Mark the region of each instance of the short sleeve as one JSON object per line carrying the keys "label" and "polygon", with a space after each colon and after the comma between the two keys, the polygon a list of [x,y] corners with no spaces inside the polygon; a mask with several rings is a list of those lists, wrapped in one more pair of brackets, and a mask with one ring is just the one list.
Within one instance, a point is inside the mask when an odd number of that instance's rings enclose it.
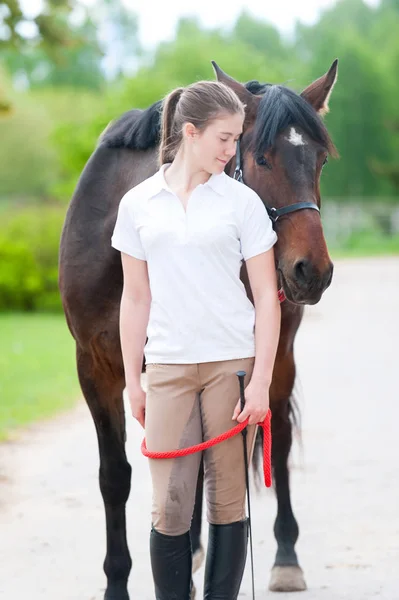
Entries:
{"label": "short sleeve", "polygon": [[241,234],[240,239],[242,256],[245,261],[257,255],[267,251],[273,247],[277,240],[277,235],[273,229],[271,220],[261,199],[253,190],[250,190],[249,196],[243,216]]}
{"label": "short sleeve", "polygon": [[142,246],[140,238],[134,222],[134,217],[132,204],[129,200],[129,196],[126,194],[122,199],[119,206],[117,218],[111,241],[112,247],[135,258],[142,260],[146,260],[145,252]]}

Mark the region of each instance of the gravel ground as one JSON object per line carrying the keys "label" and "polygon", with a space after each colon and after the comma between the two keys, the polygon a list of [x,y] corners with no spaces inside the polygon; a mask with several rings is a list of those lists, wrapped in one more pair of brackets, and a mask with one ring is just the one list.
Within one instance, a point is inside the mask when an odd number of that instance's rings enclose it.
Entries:
{"label": "gravel ground", "polygon": [[[399,530],[398,425],[399,407],[397,386],[399,323],[399,258],[337,261],[333,284],[317,306],[308,308],[297,339],[298,389],[302,414],[302,443],[296,440],[291,460],[293,506],[301,529],[297,548],[308,586],[299,596],[303,600],[399,600]],[[105,540],[104,514],[97,480],[98,458],[94,428],[87,408],[82,401],[74,411],[28,429],[12,441],[0,447],[0,597],[9,600],[102,600],[105,580],[102,568]],[[139,451],[143,432],[128,414],[128,455],[133,468],[133,487],[128,506],[128,539],[134,563],[130,579],[131,600],[153,600],[148,550],[150,482],[146,461]],[[276,546],[271,530],[277,507],[273,493],[265,489],[257,496],[253,488],[252,496],[256,589],[257,600],[276,596],[266,589]],[[239,598],[251,598],[249,560]],[[197,588],[202,590],[202,569],[195,574]],[[278,594],[282,600],[293,595]]]}

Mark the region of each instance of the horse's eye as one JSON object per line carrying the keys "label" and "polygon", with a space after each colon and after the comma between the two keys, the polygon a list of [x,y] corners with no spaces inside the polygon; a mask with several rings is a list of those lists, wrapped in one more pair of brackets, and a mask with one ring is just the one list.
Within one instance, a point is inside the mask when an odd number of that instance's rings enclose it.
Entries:
{"label": "horse's eye", "polygon": [[323,160],[322,166],[326,165],[328,162],[328,157],[325,157],[324,162]]}
{"label": "horse's eye", "polygon": [[259,166],[267,166],[268,164],[268,163],[265,157],[261,156],[257,158],[256,161]]}

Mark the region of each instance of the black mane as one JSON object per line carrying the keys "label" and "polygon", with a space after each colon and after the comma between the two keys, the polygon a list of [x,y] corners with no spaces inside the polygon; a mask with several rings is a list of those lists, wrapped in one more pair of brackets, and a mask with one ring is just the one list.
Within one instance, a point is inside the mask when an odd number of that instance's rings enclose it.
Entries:
{"label": "black mane", "polygon": [[140,150],[145,150],[156,146],[160,139],[161,111],[162,105],[162,101],[158,101],[145,110],[133,109],[125,113],[116,121],[112,123],[105,131],[101,138],[101,142],[107,146],[113,148],[126,148]]}
{"label": "black mane", "polygon": [[[273,145],[278,134],[290,125],[295,125],[302,128],[310,137],[327,149],[333,155],[335,150],[330,137],[320,117],[306,100],[290,89],[280,85],[263,84],[253,79],[244,85],[253,94],[263,96],[259,105],[255,126],[255,133],[253,142],[255,155],[262,156],[266,150]],[[142,110],[134,109],[125,113],[107,128],[101,138],[101,142],[112,148],[126,148],[138,150],[144,150],[155,147],[159,143],[160,135],[162,101],[158,101],[146,109]]]}
{"label": "black mane", "polygon": [[251,92],[262,96],[258,109],[256,118],[253,143],[253,150],[256,156],[262,156],[267,149],[273,146],[279,133],[291,125],[299,127],[308,134],[310,138],[317,142],[333,155],[336,153],[333,143],[321,118],[309,103],[301,96],[289,88],[280,85],[260,84],[256,82],[250,82],[246,85]]}

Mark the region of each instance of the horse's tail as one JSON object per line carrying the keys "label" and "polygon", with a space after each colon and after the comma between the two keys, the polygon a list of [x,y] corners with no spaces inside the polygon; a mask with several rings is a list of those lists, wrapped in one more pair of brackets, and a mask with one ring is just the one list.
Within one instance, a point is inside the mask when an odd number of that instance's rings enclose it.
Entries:
{"label": "horse's tail", "polygon": [[[253,454],[252,463],[255,484],[258,491],[261,487],[263,480],[263,427],[258,427]],[[293,438],[296,437],[301,447],[302,444],[301,429],[301,415],[297,396],[294,391],[293,391],[288,401],[286,414],[288,419],[290,419],[293,430]]]}

